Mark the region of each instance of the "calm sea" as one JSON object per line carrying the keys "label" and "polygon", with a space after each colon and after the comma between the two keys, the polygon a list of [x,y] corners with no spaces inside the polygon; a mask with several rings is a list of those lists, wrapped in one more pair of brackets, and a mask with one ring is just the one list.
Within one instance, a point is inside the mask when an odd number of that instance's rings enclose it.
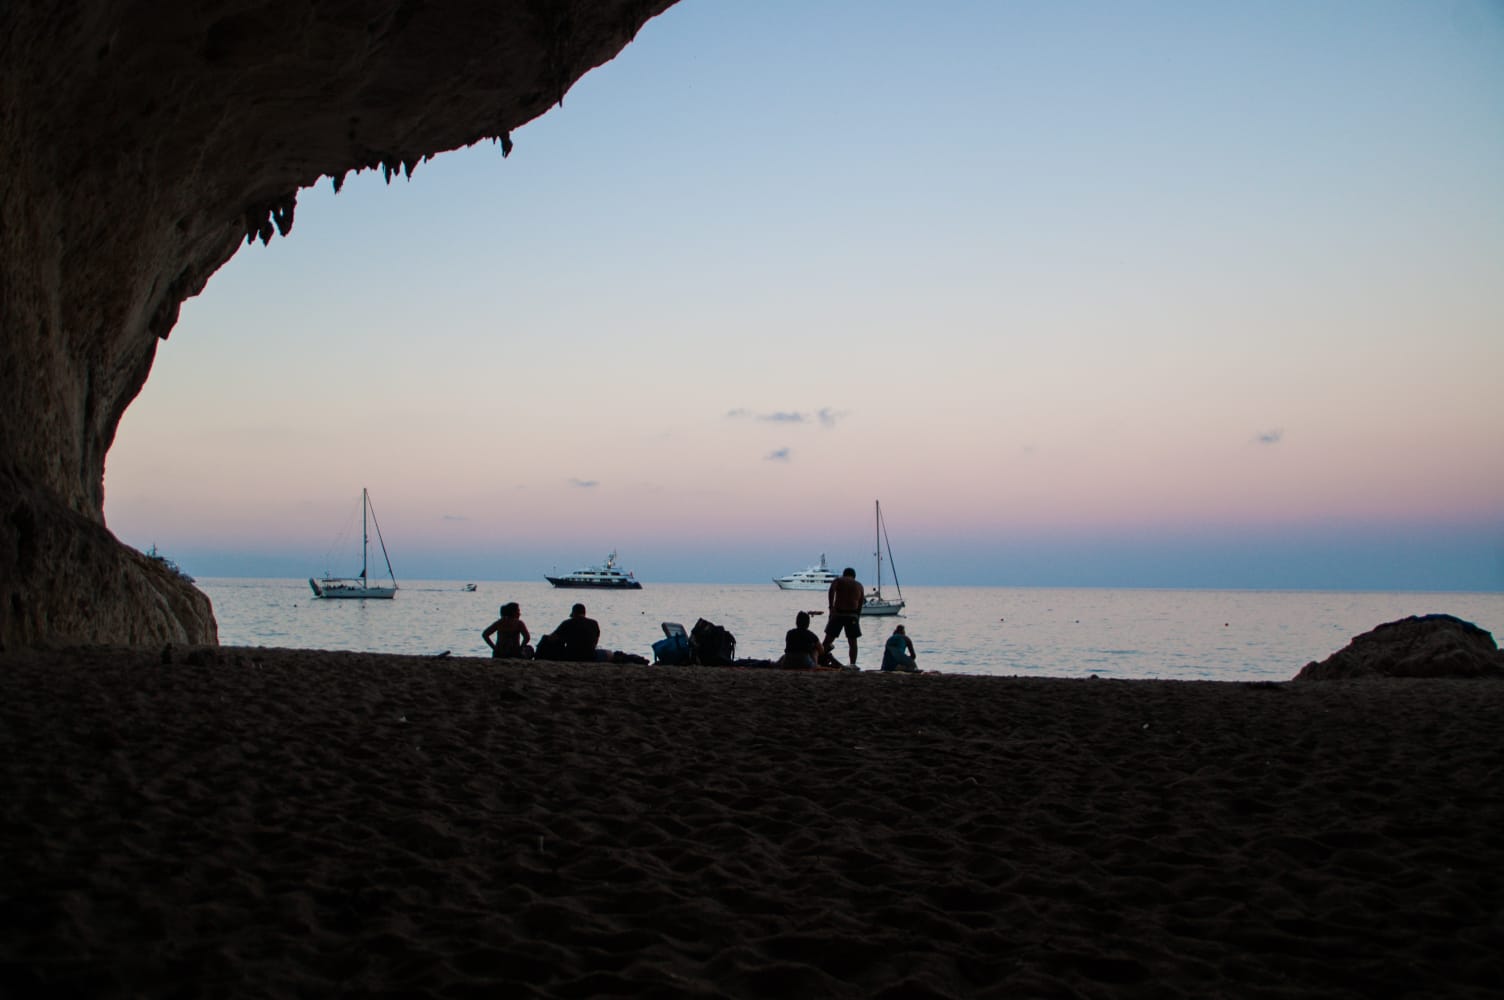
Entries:
{"label": "calm sea", "polygon": [[[1378,624],[1412,615],[1447,612],[1499,635],[1504,631],[1504,594],[911,587],[904,590],[907,609],[900,618],[864,618],[859,662],[865,669],[880,666],[881,644],[898,621],[905,624],[923,668],[973,674],[1226,680],[1289,680],[1307,661],[1323,659]],[[798,610],[822,610],[824,593],[781,591],[772,585],[645,584],[641,591],[554,590],[547,582],[478,582],[476,592],[464,591],[464,581],[407,582],[392,601],[315,600],[305,580],[200,579],[197,584],[213,601],[222,644],[419,654],[490,655],[479,634],[496,616],[499,604],[516,599],[534,637],[553,629],[578,599],[602,625],[602,646],[651,657],[651,644],[663,635],[660,622],[678,622],[690,629],[700,617],[726,627],[736,636],[738,656],[775,659]]]}

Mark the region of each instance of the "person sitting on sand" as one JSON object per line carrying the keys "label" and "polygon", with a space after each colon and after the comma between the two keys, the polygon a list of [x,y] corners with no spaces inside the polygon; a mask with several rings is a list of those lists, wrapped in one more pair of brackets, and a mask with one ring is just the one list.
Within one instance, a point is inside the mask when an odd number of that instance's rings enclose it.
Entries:
{"label": "person sitting on sand", "polygon": [[581,662],[593,662],[597,659],[596,650],[600,635],[600,628],[595,620],[587,617],[585,604],[577,603],[572,607],[570,617],[563,621],[547,638],[558,648],[549,655],[559,660]]}
{"label": "person sitting on sand", "polygon": [[520,617],[520,605],[516,602],[510,602],[499,607],[500,617],[483,631],[482,638],[492,650],[492,658],[513,658],[532,659],[535,652],[530,644],[530,633]]}
{"label": "person sitting on sand", "polygon": [[857,579],[854,568],[846,567],[841,576],[832,581],[828,590],[829,618],[825,627],[824,653],[831,654],[836,636],[844,629],[848,639],[850,666],[857,667],[858,638],[861,634],[859,621],[861,610],[865,603],[865,589]]}
{"label": "person sitting on sand", "polygon": [[808,612],[800,611],[796,616],[796,626],[786,632],[785,651],[777,666],[788,668],[814,668],[818,663],[821,650],[820,638],[810,628],[811,617]]}
{"label": "person sitting on sand", "polygon": [[881,670],[890,671],[917,672],[917,658],[911,641],[907,635],[904,625],[899,624],[886,642],[882,661]]}

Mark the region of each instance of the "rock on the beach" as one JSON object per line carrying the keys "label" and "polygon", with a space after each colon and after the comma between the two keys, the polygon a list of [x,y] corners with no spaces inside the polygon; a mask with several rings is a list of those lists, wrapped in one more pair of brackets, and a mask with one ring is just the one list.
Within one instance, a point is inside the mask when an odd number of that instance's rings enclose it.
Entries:
{"label": "rock on the beach", "polygon": [[1323,680],[1383,677],[1434,678],[1439,677],[1487,677],[1504,678],[1504,654],[1499,651],[1491,633],[1471,623],[1446,614],[1428,614],[1386,623],[1356,637],[1344,648],[1323,661],[1309,663],[1296,675],[1295,680]]}

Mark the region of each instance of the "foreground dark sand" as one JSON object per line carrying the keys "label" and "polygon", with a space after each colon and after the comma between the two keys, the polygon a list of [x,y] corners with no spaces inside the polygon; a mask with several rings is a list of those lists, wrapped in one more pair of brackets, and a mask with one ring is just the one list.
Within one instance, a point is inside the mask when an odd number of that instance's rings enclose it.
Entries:
{"label": "foreground dark sand", "polygon": [[276,650],[225,649],[192,656],[106,650],[0,655],[1,994],[75,995],[800,996],[1497,996],[1504,985],[1504,683],[1430,680],[1276,685],[777,672],[709,668],[585,667]]}

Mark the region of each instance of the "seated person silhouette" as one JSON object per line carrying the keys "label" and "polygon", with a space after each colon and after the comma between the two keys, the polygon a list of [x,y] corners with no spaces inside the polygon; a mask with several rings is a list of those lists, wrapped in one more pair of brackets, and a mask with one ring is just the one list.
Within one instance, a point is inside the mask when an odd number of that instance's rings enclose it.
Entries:
{"label": "seated person silhouette", "polygon": [[896,625],[893,633],[886,642],[882,661],[881,670],[890,671],[917,672],[917,660],[912,643],[905,631],[905,625]]}
{"label": "seated person silhouette", "polygon": [[811,617],[808,612],[800,611],[796,616],[796,626],[786,633],[784,655],[777,665],[788,668],[814,668],[818,664],[822,650],[820,638],[810,628]]}
{"label": "seated person silhouette", "polygon": [[540,641],[539,658],[576,662],[593,662],[597,659],[596,650],[600,635],[600,628],[595,620],[587,617],[585,605],[577,602],[572,608],[570,617],[564,620],[545,640],[549,640],[545,651],[544,641]]}
{"label": "seated person silhouette", "polygon": [[483,639],[492,650],[492,658],[532,658],[535,652],[530,644],[530,633],[520,617],[520,605],[516,602],[510,602],[501,606],[499,610],[500,617],[483,631]]}

